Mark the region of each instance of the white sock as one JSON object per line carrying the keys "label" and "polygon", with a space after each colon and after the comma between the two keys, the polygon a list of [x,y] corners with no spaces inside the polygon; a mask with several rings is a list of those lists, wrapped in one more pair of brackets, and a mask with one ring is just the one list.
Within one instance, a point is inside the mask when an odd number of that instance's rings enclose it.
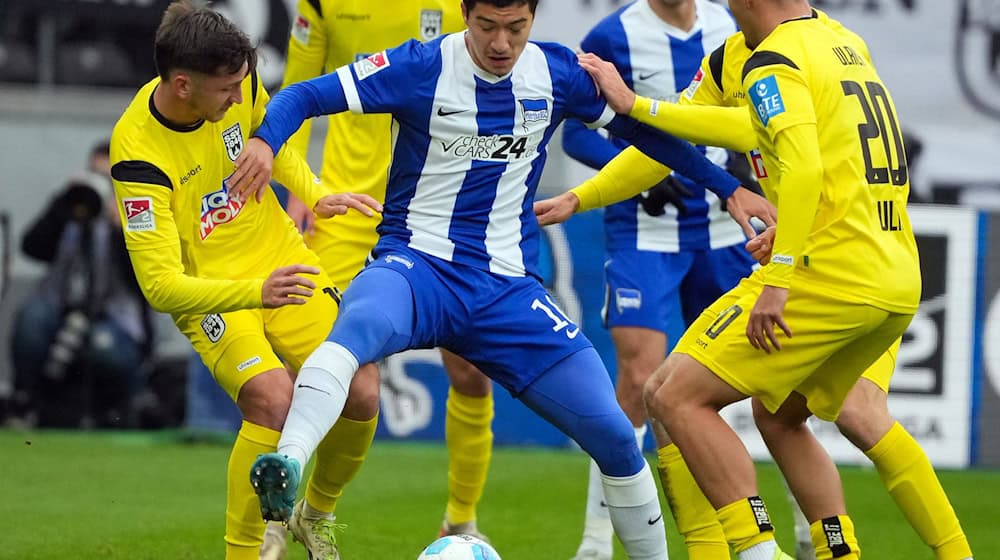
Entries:
{"label": "white sock", "polygon": [[297,460],[303,469],[318,445],[339,418],[347,400],[350,383],[359,365],[353,354],[341,345],[325,341],[305,361],[295,381],[292,401],[277,448],[277,452]]}
{"label": "white sock", "polygon": [[614,529],[630,560],[664,560],[668,558],[664,523],[657,492],[657,488],[648,465],[644,463],[642,470],[634,475],[626,477],[612,477],[602,474],[605,498]]}
{"label": "white sock", "polygon": [[590,462],[586,510],[583,537],[578,551],[594,550],[609,558],[611,557],[613,550],[612,537],[614,531],[609,514],[608,508],[605,502],[602,476],[596,463],[592,459]]}
{"label": "white sock", "polygon": [[757,544],[739,553],[737,558],[740,560],[773,560],[777,547],[776,541],[772,540],[768,540]]}
{"label": "white sock", "polygon": [[647,432],[647,426],[645,423],[638,427],[634,427],[634,431],[637,443],[641,452],[643,449],[644,443],[644,439]]}

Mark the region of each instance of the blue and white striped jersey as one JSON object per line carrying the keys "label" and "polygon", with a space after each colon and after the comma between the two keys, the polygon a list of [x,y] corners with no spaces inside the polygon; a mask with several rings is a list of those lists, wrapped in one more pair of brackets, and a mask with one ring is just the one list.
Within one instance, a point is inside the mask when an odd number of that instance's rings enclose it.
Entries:
{"label": "blue and white striped jersey", "polygon": [[[581,43],[582,49],[614,63],[629,86],[639,95],[674,102],[696,74],[705,55],[712,52],[738,29],[727,8],[707,0],[696,0],[696,21],[691,31],[684,31],[666,23],[652,11],[648,0],[638,0],[613,13],[596,25]],[[720,208],[718,196],[685,180],[693,195],[684,200],[688,211],[681,216],[673,205],[667,205],[665,215],[653,217],[644,212],[637,197],[609,207],[605,215],[608,249],[633,249],[672,252],[718,248],[744,242],[745,238],[739,226]],[[707,148],[706,156],[718,165],[726,165],[726,152],[718,148]],[[628,145],[623,139],[612,139],[620,149]]]}
{"label": "blue and white striped jersey", "polygon": [[509,76],[499,77],[479,69],[467,52],[463,34],[452,34],[425,46],[412,42],[337,70],[352,112],[393,113],[393,154],[383,221],[379,228],[381,247],[399,243],[443,259],[463,263],[504,275],[520,276],[533,271],[538,256],[538,226],[532,211],[532,203],[546,157],[546,144],[566,114],[601,127],[615,116],[597,94],[591,79],[577,64],[574,52],[555,44],[529,43]]}
{"label": "blue and white striped jersey", "polygon": [[727,196],[738,187],[738,182],[705,159],[690,144],[613,113],[599,95],[591,77],[579,66],[574,51],[552,43],[528,43],[510,74],[498,77],[479,68],[468,53],[462,32],[424,43],[410,41],[394,49],[374,54],[324,76],[289,86],[271,98],[264,121],[254,134],[277,150],[307,117],[350,110],[357,113],[388,113],[392,115],[392,158],[377,251],[405,246],[442,259],[507,276],[536,276],[540,230],[533,212],[533,199],[541,176],[549,140],[562,119],[574,117],[594,127],[605,126],[655,158]]}

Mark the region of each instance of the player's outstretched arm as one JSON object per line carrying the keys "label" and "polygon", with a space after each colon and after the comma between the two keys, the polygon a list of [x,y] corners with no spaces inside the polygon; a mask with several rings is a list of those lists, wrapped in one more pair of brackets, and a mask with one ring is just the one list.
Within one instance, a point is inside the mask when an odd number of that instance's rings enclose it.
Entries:
{"label": "player's outstretched arm", "polygon": [[756,138],[747,109],[739,107],[723,107],[661,102],[636,95],[625,83],[615,66],[592,54],[581,54],[579,58],[580,65],[593,77],[610,107],[618,114],[630,116],[643,123],[678,137],[700,145],[717,146],[746,153],[756,147]]}
{"label": "player's outstretched arm", "polygon": [[382,212],[382,206],[377,200],[370,196],[365,194],[345,193],[337,193],[322,197],[317,203],[313,210],[318,217],[323,218],[329,218],[338,215],[342,215],[347,213],[349,209],[353,209],[369,217],[374,217],[376,212]]}

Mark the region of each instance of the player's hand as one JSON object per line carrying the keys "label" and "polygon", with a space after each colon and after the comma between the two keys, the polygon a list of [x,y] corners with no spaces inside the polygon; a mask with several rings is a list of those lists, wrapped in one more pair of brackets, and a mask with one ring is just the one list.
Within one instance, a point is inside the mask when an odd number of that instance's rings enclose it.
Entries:
{"label": "player's hand", "polygon": [[303,265],[292,265],[275,269],[264,282],[262,290],[262,303],[264,308],[275,308],[290,304],[295,305],[305,304],[307,298],[311,297],[316,286],[313,281],[300,275],[305,274],[318,275],[321,271],[315,267]]}
{"label": "player's hand", "polygon": [[612,64],[591,53],[578,54],[579,64],[588,72],[595,81],[599,91],[604,97],[610,107],[617,113],[625,115],[629,114],[635,103],[636,95],[625,83],[616,67]]}
{"label": "player's hand", "polygon": [[745,248],[758,263],[762,266],[767,265],[770,261],[776,230],[776,226],[770,226],[750,240],[746,243]]}
{"label": "player's hand", "polygon": [[289,193],[286,207],[286,211],[293,221],[300,232],[310,236],[314,233],[314,229],[316,216],[302,201],[293,194]]}
{"label": "player's hand", "polygon": [[318,217],[323,218],[328,218],[338,215],[346,214],[348,210],[352,208],[369,217],[373,217],[376,212],[382,212],[383,207],[378,201],[369,195],[350,193],[336,193],[338,194],[327,195],[321,198],[316,204],[313,210]]}
{"label": "player's hand", "polygon": [[235,161],[236,170],[228,179],[228,186],[230,193],[234,192],[243,200],[248,200],[252,193],[260,203],[265,189],[269,186],[273,165],[274,153],[269,145],[258,137],[252,137],[246,143],[242,151]]}
{"label": "player's hand", "polygon": [[765,198],[742,186],[736,189],[731,196],[724,201],[726,210],[736,222],[740,225],[748,240],[753,238],[758,234],[750,221],[751,216],[760,219],[767,228],[776,224],[777,211],[774,206]]}
{"label": "player's hand", "polygon": [[535,202],[533,208],[535,214],[538,221],[539,225],[544,226],[564,222],[570,218],[576,211],[579,208],[580,202],[579,198],[572,192],[566,192],[555,197]]}
{"label": "player's hand", "polygon": [[793,336],[783,317],[783,312],[788,296],[788,289],[772,286],[764,286],[748,318],[746,334],[750,343],[754,348],[763,350],[769,354],[773,351],[781,351],[781,346],[774,329],[776,324],[789,339]]}
{"label": "player's hand", "polygon": [[665,215],[665,205],[670,204],[675,206],[681,215],[686,214],[687,208],[683,198],[692,196],[691,191],[679,180],[673,175],[669,175],[662,181],[640,195],[640,203],[647,214],[654,217]]}

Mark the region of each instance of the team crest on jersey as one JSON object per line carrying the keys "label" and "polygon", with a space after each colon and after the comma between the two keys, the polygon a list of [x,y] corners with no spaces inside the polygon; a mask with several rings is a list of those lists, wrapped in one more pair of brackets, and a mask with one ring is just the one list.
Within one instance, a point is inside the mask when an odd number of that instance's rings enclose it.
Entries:
{"label": "team crest on jersey", "polygon": [[519,102],[522,108],[523,118],[523,125],[526,130],[528,129],[528,123],[535,122],[549,122],[550,118],[547,99],[520,99]]}
{"label": "team crest on jersey", "polygon": [[308,46],[311,32],[311,25],[309,21],[300,14],[297,14],[291,33],[291,36],[301,44]]}
{"label": "team crest on jersey", "polygon": [[244,141],[240,123],[238,122],[222,132],[222,139],[226,149],[228,157],[233,161],[235,161],[243,149]]}
{"label": "team crest on jersey", "polygon": [[200,237],[203,241],[220,225],[233,221],[240,213],[244,205],[243,201],[238,198],[229,196],[228,190],[224,184],[221,189],[203,196],[201,204]]}
{"label": "team crest on jersey", "polygon": [[358,81],[362,80],[383,70],[390,66],[390,61],[385,50],[368,56],[354,63],[354,68]]}
{"label": "team crest on jersey", "polygon": [[153,212],[152,197],[132,197],[122,199],[122,203],[126,222],[126,231],[134,232],[141,231],[156,231],[155,219]]}
{"label": "team crest on jersey", "polygon": [[693,98],[697,90],[700,86],[703,80],[704,76],[703,70],[699,68],[696,74],[684,92],[684,96],[689,99]]}
{"label": "team crest on jersey", "polygon": [[420,36],[423,41],[429,41],[441,35],[443,26],[443,11],[439,10],[423,9],[420,14]]}
{"label": "team crest on jersey", "polygon": [[222,337],[226,329],[226,323],[220,314],[209,314],[204,317],[200,324],[203,331],[210,342],[217,343]]}
{"label": "team crest on jersey", "polygon": [[777,81],[775,76],[771,75],[756,81],[750,89],[750,98],[756,113],[765,127],[768,125],[770,119],[785,112],[785,105],[778,87]]}

